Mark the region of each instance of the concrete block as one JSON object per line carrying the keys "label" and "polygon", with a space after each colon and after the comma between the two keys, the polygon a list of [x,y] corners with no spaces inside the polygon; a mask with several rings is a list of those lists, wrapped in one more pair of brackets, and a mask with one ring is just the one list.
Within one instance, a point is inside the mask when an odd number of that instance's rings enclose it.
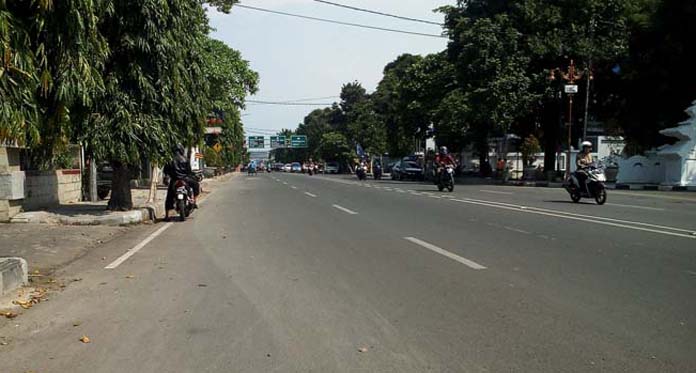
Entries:
{"label": "concrete block", "polygon": [[1,296],[19,287],[26,285],[28,282],[28,266],[25,259],[16,257],[11,257],[7,258],[0,258],[0,296]]}
{"label": "concrete block", "polygon": [[4,174],[0,174],[0,199],[9,200],[16,200],[24,198],[25,182],[26,179],[24,171],[13,171]]}

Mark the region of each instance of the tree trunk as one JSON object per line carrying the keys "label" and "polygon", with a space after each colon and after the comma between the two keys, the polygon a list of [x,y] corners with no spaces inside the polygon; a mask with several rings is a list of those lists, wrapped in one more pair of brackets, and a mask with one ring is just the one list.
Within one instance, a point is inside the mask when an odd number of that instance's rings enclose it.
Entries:
{"label": "tree trunk", "polygon": [[156,162],[152,162],[151,167],[152,167],[151,171],[150,184],[150,188],[148,200],[148,203],[155,203],[157,200],[157,186],[159,178],[158,172],[159,170]]}
{"label": "tree trunk", "polygon": [[128,165],[118,161],[112,161],[111,164],[113,172],[112,177],[112,181],[111,196],[108,205],[108,209],[114,211],[127,211],[132,209],[133,205],[130,186],[130,179],[131,173]]}

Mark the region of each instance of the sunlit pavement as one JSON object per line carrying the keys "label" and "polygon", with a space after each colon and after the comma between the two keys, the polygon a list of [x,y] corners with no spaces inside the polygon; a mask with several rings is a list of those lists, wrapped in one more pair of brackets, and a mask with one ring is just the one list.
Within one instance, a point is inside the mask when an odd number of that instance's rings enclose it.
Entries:
{"label": "sunlit pavement", "polygon": [[[453,193],[440,193],[432,184],[369,180],[361,183],[351,177],[274,174],[237,178],[213,194],[189,222],[156,226],[142,238],[151,240],[121,260],[141,239],[124,247],[94,252],[65,269],[83,279],[68,286],[64,292],[0,327],[8,344],[0,347],[3,372],[269,372],[342,372],[471,371],[570,372],[607,371],[683,372],[696,370],[696,202],[690,195],[610,191],[607,205],[599,206],[590,201],[574,205],[563,189],[457,185]],[[84,334],[92,340],[88,344],[78,341]]]}

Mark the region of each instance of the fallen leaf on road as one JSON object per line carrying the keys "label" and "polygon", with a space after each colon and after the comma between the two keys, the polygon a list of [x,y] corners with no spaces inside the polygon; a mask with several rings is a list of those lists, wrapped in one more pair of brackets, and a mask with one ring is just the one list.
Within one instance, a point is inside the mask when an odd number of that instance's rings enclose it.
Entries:
{"label": "fallen leaf on road", "polygon": [[70,281],[74,282],[82,281],[82,278],[75,278]]}
{"label": "fallen leaf on road", "polygon": [[73,322],[73,327],[77,327],[81,325],[81,322],[79,321]]}
{"label": "fallen leaf on road", "polygon": [[4,316],[9,319],[13,319],[17,317],[18,315],[17,313],[11,312],[7,311],[9,312],[4,312],[0,313],[0,315]]}
{"label": "fallen leaf on road", "polygon": [[91,342],[90,338],[85,335],[83,335],[79,340],[84,343],[89,343]]}
{"label": "fallen leaf on road", "polygon": [[106,257],[102,257],[102,260],[106,260]]}
{"label": "fallen leaf on road", "polygon": [[125,278],[130,279],[132,279],[136,277],[133,275],[128,275],[126,276],[125,277]]}
{"label": "fallen leaf on road", "polygon": [[201,287],[207,287],[207,284],[199,284],[196,286]]}
{"label": "fallen leaf on road", "polygon": [[366,347],[360,347],[358,350],[359,352],[364,353],[368,351],[368,348]]}

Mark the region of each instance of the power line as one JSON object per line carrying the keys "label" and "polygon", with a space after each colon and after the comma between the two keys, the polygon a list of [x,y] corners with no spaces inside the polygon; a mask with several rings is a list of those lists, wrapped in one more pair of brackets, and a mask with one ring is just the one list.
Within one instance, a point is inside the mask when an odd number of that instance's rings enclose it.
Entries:
{"label": "power line", "polygon": [[330,96],[316,97],[311,98],[291,99],[284,100],[270,99],[259,99],[256,101],[266,101],[275,102],[292,103],[301,102],[312,101],[330,99],[336,98],[340,98],[339,94],[334,96]]}
{"label": "power line", "polygon": [[323,22],[355,27],[377,30],[398,33],[437,38],[447,38],[447,36],[435,34],[422,33],[409,31],[386,28],[353,23],[308,16],[290,13],[255,7],[246,5],[236,4],[235,7],[252,10],[299,18]]}
{"label": "power line", "polygon": [[327,1],[323,0],[313,0],[313,1],[325,4],[357,11],[369,13],[384,16],[410,21],[417,22],[434,25],[444,26],[442,23],[420,19],[401,16],[372,10],[341,4]]}
{"label": "power line", "polygon": [[250,104],[269,105],[293,106],[330,106],[335,103],[315,103],[303,102],[281,101],[274,101],[252,100],[245,101]]}

